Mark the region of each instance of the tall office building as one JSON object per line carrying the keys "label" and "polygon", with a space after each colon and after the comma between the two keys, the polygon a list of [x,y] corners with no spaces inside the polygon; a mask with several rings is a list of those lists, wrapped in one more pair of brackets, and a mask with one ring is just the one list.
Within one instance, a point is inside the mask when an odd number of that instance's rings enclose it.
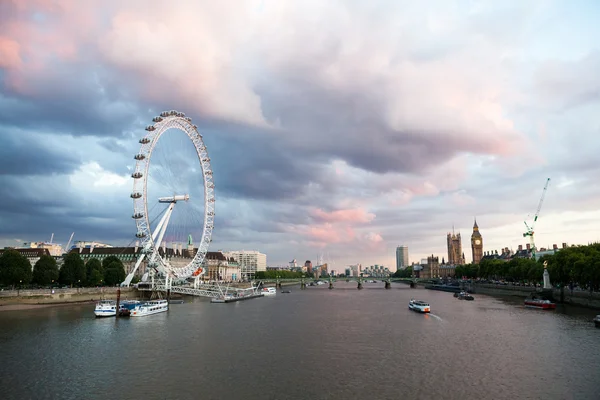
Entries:
{"label": "tall office building", "polygon": [[396,252],[396,270],[400,270],[406,268],[409,264],[408,247],[402,245],[397,247]]}

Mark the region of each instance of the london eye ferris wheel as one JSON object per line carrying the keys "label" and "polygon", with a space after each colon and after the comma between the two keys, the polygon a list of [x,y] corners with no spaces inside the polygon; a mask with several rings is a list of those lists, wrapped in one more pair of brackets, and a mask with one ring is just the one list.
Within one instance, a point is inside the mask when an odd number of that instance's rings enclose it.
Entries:
{"label": "london eye ferris wheel", "polygon": [[[146,127],[146,134],[139,142],[141,146],[139,151],[134,157],[136,162],[133,174],[133,189],[130,196],[133,200],[133,216],[137,229],[136,236],[141,242],[141,253],[132,272],[128,275],[123,285],[128,286],[142,261],[146,258],[149,268],[164,276],[183,279],[204,274],[203,263],[211,241],[215,212],[215,200],[213,174],[209,156],[201,134],[190,118],[177,111],[165,111],[152,120],[153,124]],[[168,260],[173,256],[181,256],[180,261],[176,266]],[[195,248],[191,238],[200,238]],[[187,248],[183,249],[183,242],[187,242]]]}

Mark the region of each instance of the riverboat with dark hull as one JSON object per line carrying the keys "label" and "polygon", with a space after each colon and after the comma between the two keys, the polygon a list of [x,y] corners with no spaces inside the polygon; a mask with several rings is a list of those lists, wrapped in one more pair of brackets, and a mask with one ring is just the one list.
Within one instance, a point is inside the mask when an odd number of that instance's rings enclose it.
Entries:
{"label": "riverboat with dark hull", "polygon": [[554,310],[556,307],[556,303],[553,302],[548,299],[540,298],[534,295],[530,296],[532,297],[527,298],[524,302],[525,307],[546,310]]}
{"label": "riverboat with dark hull", "polygon": [[457,298],[460,300],[465,300],[470,301],[474,300],[474,297],[468,293],[463,291],[462,292],[453,294],[455,295],[453,296]]}
{"label": "riverboat with dark hull", "polygon": [[593,322],[594,321],[596,327],[599,328],[600,328],[600,315],[598,315],[594,318]]}

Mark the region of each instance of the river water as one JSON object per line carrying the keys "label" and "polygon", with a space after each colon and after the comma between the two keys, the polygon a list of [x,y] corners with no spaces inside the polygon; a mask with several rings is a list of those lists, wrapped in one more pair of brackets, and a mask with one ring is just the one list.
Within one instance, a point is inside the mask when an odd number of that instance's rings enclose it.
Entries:
{"label": "river water", "polygon": [[[561,307],[554,311],[523,309],[520,300],[504,300],[480,295],[473,301],[459,301],[449,293],[410,288],[402,284],[394,284],[390,290],[385,290],[382,283],[366,284],[363,291],[356,290],[355,283],[337,282],[334,291],[325,286],[309,287],[304,292],[293,286],[292,293],[228,304],[212,304],[205,299],[196,298],[185,304],[171,306],[168,312],[141,318],[95,319],[92,304],[56,307],[32,310],[0,312],[0,398],[6,399],[443,399],[600,399],[600,332],[591,321],[595,311]],[[418,297],[431,302],[432,314],[423,316],[407,309],[410,297]]]}

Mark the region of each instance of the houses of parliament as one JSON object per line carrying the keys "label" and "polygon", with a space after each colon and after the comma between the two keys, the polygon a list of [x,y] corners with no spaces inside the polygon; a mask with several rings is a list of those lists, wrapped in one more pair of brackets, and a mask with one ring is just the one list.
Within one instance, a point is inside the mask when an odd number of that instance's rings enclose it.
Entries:
{"label": "houses of parliament", "polygon": [[[455,233],[453,228],[452,233],[447,233],[447,246],[448,254],[447,263],[443,257],[440,265],[439,258],[432,255],[428,257],[425,265],[424,261],[417,269],[414,269],[418,277],[424,278],[441,277],[451,277],[455,275],[455,266],[466,264],[465,255],[462,248],[462,238],[460,233]],[[483,239],[475,219],[473,227],[473,231],[471,235],[471,241],[472,263],[478,265],[483,257]]]}
{"label": "houses of parliament", "polygon": [[[462,265],[466,263],[465,256],[462,247],[462,239],[460,233],[456,234],[453,232],[447,234],[448,264],[455,265]],[[477,264],[480,262],[483,256],[483,239],[476,221],[475,219],[471,239],[472,263]]]}

